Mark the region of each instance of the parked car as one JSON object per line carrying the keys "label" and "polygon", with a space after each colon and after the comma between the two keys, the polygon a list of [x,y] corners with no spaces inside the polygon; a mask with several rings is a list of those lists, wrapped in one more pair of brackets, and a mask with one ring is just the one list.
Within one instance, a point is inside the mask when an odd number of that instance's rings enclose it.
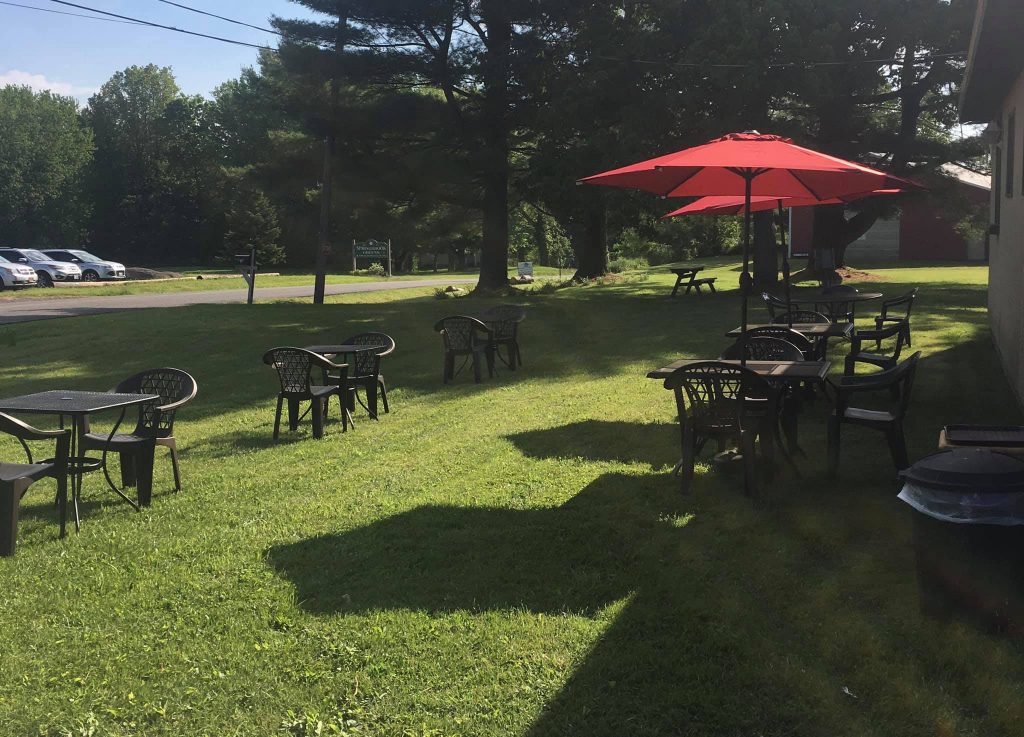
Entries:
{"label": "parked car", "polygon": [[0,256],[0,291],[7,288],[36,286],[38,282],[38,276],[36,272],[32,267],[23,265],[19,263],[13,263]]}
{"label": "parked car", "polygon": [[0,255],[12,263],[20,263],[33,268],[38,276],[38,285],[42,287],[53,287],[55,282],[77,282],[82,280],[82,273],[77,265],[66,263],[59,263],[35,249],[13,248],[0,248]]}
{"label": "parked car", "polygon": [[122,280],[126,278],[125,268],[123,264],[106,260],[80,249],[48,249],[42,252],[55,261],[74,264],[82,270],[82,281]]}

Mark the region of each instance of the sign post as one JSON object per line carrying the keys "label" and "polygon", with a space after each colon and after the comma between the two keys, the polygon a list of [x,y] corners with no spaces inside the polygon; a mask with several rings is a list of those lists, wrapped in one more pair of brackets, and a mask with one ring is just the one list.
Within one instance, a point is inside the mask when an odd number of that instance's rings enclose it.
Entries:
{"label": "sign post", "polygon": [[358,260],[360,259],[383,263],[388,277],[392,276],[392,244],[390,239],[385,242],[372,239],[361,243],[353,240],[353,271],[358,270]]}
{"label": "sign post", "polygon": [[234,258],[236,263],[236,267],[242,275],[248,286],[247,304],[252,305],[254,301],[255,278],[258,270],[257,257],[257,250],[254,246],[248,254],[236,254]]}

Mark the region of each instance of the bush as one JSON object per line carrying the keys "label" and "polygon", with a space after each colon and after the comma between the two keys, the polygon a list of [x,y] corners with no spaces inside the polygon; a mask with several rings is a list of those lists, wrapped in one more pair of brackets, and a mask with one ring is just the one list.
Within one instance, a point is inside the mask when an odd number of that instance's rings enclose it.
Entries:
{"label": "bush", "polygon": [[382,264],[378,263],[372,263],[366,270],[366,274],[373,276],[383,277],[387,275],[386,269]]}
{"label": "bush", "polygon": [[620,257],[610,261],[608,267],[610,272],[617,274],[625,271],[643,269],[647,268],[649,264],[645,258],[626,258]]}

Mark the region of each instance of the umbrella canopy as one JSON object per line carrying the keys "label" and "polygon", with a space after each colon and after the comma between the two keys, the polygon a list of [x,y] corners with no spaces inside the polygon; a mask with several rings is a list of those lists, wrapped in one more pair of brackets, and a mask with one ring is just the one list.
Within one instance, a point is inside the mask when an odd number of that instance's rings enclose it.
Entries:
{"label": "umbrella canopy", "polygon": [[744,205],[743,248],[743,268],[740,280],[742,299],[742,329],[745,336],[748,322],[748,295],[752,280],[749,269],[749,257],[751,233],[751,202],[753,197],[812,199],[820,203],[824,200],[883,189],[922,189],[919,185],[889,174],[793,144],[791,139],[750,131],[730,134],[705,144],[582,179],[580,183],[613,187],[639,189],[667,197],[703,197],[713,195],[742,196]]}
{"label": "umbrella canopy", "polygon": [[712,195],[744,195],[744,183],[749,178],[752,182],[750,195],[777,198],[806,198],[818,201],[881,189],[920,189],[919,185],[887,173],[799,146],[780,136],[749,132],[729,134],[705,144],[582,179],[582,183],[603,186],[638,189],[667,197],[702,197]]}
{"label": "umbrella canopy", "polygon": [[[783,208],[824,205],[846,204],[855,200],[878,195],[892,195],[902,193],[904,189],[885,189],[860,194],[821,200],[805,198],[783,198],[763,196],[755,196],[751,198],[750,210],[755,213],[775,210],[779,207]],[[744,213],[744,198],[739,196],[708,196],[699,199],[683,207],[666,214],[662,218],[668,218],[686,215],[736,215]]]}

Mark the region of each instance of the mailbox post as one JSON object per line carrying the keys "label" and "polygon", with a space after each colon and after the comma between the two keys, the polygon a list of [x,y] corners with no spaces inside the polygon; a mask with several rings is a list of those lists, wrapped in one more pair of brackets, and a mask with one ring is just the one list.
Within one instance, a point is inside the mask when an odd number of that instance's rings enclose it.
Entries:
{"label": "mailbox post", "polygon": [[242,275],[248,286],[247,304],[252,305],[254,301],[255,280],[258,269],[257,256],[257,252],[256,248],[252,248],[249,254],[235,254],[236,267]]}

